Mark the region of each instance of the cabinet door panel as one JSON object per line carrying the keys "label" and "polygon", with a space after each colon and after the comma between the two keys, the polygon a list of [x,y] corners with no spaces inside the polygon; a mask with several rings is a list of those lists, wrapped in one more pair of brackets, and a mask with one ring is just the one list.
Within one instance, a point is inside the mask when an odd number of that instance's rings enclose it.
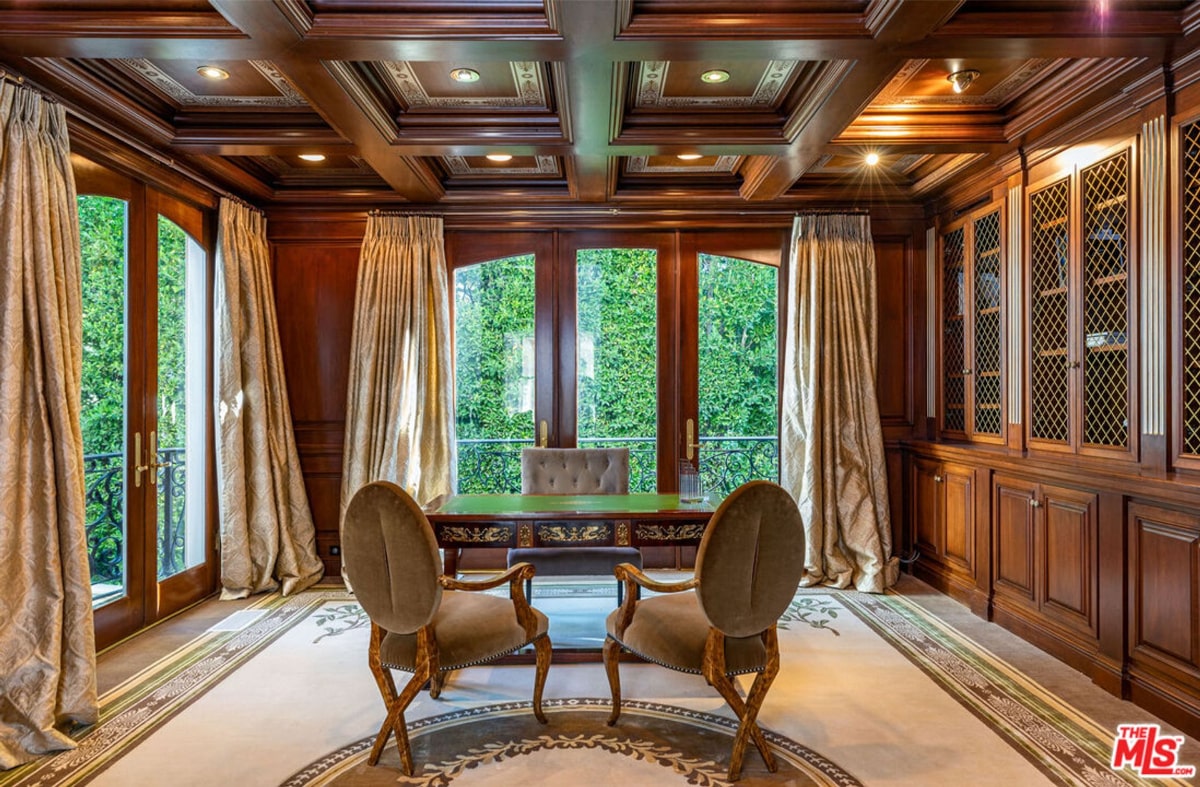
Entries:
{"label": "cabinet door panel", "polygon": [[1096,495],[1074,490],[1045,487],[1042,494],[1045,525],[1044,583],[1042,595],[1044,607],[1075,626],[1090,631],[1094,630],[1094,601],[1096,589],[1094,567],[1095,563]]}
{"label": "cabinet door panel", "polygon": [[1036,491],[1032,485],[1026,485],[1019,481],[997,481],[995,488],[995,568],[996,574],[995,583],[998,591],[1034,601],[1034,576],[1035,533],[1032,502]]}
{"label": "cabinet door panel", "polygon": [[940,475],[940,465],[935,462],[914,458],[912,468],[912,487],[914,491],[913,509],[913,520],[915,524],[915,534],[917,546],[923,555],[936,559],[941,553],[941,543],[939,538],[941,513]]}
{"label": "cabinet door panel", "polygon": [[1187,669],[1200,669],[1200,521],[1193,515],[1147,506],[1132,505],[1130,509],[1130,579],[1131,587],[1130,622],[1131,649],[1135,654],[1149,652]]}
{"label": "cabinet door panel", "polygon": [[943,552],[948,562],[955,563],[967,572],[972,573],[974,546],[974,501],[972,491],[972,482],[973,474],[970,468],[955,467],[947,465],[943,471],[944,503],[944,543]]}

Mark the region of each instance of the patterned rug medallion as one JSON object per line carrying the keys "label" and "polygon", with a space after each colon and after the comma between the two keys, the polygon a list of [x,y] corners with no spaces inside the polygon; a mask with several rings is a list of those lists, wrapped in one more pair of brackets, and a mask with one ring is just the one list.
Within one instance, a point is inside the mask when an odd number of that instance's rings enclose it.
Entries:
{"label": "patterned rug medallion", "polygon": [[[639,701],[622,702],[622,716],[615,727],[605,725],[612,703],[598,699],[552,700],[544,705],[550,724],[541,726],[531,714],[531,702],[506,703],[431,717],[410,725],[410,739],[417,768],[413,778],[399,773],[399,755],[391,745],[375,768],[365,764],[374,738],[366,738],[318,760],[285,782],[283,787],[401,784],[427,787],[465,781],[468,773],[472,784],[510,785],[524,779],[515,774],[588,773],[588,783],[634,785],[660,783],[673,777],[700,787],[727,786],[727,760],[737,724],[732,720],[706,713]],[[862,783],[819,754],[786,737],[767,731],[766,735],[776,755],[778,770],[770,774],[756,752],[749,752],[738,784],[748,787],[766,784],[852,786]],[[513,758],[523,758],[518,771],[511,767]],[[482,772],[495,765],[490,777]]]}
{"label": "patterned rug medallion", "polygon": [[[0,774],[0,787],[15,785],[322,785],[410,784],[433,785],[595,784],[600,785],[723,785],[735,723],[721,699],[699,678],[640,663],[621,666],[625,701],[619,724],[608,728],[607,684],[600,664],[553,664],[546,689],[549,725],[537,724],[529,710],[530,666],[476,667],[454,673],[439,701],[420,695],[408,716],[417,772],[410,778],[401,775],[393,743],[377,768],[365,766],[367,748],[383,717],[383,706],[365,663],[368,622],[352,596],[337,588],[317,588],[289,598],[266,596],[103,695],[100,721],[77,736],[79,747]],[[823,590],[800,590],[779,625],[783,667],[759,718],[781,767],[770,775],[752,746],[747,751],[741,785],[1112,784],[1183,784],[1166,778],[1149,781],[1108,767],[1115,730],[1104,728],[900,594],[873,595]],[[595,621],[614,601],[591,586],[548,585],[535,589],[535,603],[552,617],[551,635],[575,631],[572,616]]]}

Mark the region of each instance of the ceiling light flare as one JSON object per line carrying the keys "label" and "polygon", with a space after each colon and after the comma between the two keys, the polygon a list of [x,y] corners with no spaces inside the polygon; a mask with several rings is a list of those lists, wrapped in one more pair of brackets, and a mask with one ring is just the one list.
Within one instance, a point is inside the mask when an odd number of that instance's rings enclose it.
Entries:
{"label": "ceiling light flare", "polygon": [[449,72],[451,78],[456,81],[466,83],[477,82],[480,78],[480,72],[470,68],[460,67],[454,69]]}
{"label": "ceiling light flare", "polygon": [[320,162],[325,160],[326,158],[325,154],[315,153],[306,153],[304,154],[299,154],[300,159],[311,162]]}
{"label": "ceiling light flare", "polygon": [[729,80],[730,76],[728,71],[721,69],[711,69],[702,73],[701,78],[702,81],[709,84],[716,84],[725,82]]}
{"label": "ceiling light flare", "polygon": [[486,155],[487,159],[494,162],[507,162],[512,159],[512,155],[504,153],[491,153]]}
{"label": "ceiling light flare", "polygon": [[869,152],[865,157],[865,163],[869,166],[876,166],[880,160],[880,155],[876,152]]}
{"label": "ceiling light flare", "polygon": [[196,72],[207,79],[218,80],[228,79],[230,75],[228,71],[217,66],[211,65],[206,65],[198,67]]}
{"label": "ceiling light flare", "polygon": [[696,153],[682,153],[677,155],[677,159],[685,161],[690,161],[700,159],[702,156],[702,154]]}
{"label": "ceiling light flare", "polygon": [[955,93],[963,93],[980,76],[980,72],[972,69],[953,72],[946,79],[951,83]]}

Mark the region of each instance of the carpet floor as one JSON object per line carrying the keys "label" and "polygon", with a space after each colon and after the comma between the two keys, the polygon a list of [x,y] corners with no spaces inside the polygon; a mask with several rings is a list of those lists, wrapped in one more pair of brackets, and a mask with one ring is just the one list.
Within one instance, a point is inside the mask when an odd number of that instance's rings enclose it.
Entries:
{"label": "carpet floor", "polygon": [[[405,778],[392,743],[377,768],[364,763],[384,710],[365,661],[368,622],[351,594],[330,585],[285,598],[273,595],[242,602],[208,602],[101,655],[101,722],[79,735],[79,747],[0,775],[0,786],[19,785],[447,785],[581,784],[602,785],[723,784],[735,723],[727,707],[702,678],[640,663],[622,663],[623,713],[617,725],[608,728],[608,687],[601,664],[553,664],[546,686],[548,725],[537,724],[530,710],[532,666],[479,666],[453,673],[438,701],[421,694],[407,713],[417,772]],[[1143,780],[1128,769],[1109,768],[1117,723],[1160,722],[1141,709],[1106,694],[1072,670],[907,576],[894,592],[882,595],[814,589],[799,591],[781,622],[782,669],[758,717],[781,767],[770,774],[751,746],[739,784],[895,785],[1186,784],[1168,779]],[[603,639],[602,616],[614,603],[612,584],[547,582],[534,589],[534,604],[551,616],[554,642],[584,648]],[[1200,764],[1200,744],[1187,738],[1179,762]]]}

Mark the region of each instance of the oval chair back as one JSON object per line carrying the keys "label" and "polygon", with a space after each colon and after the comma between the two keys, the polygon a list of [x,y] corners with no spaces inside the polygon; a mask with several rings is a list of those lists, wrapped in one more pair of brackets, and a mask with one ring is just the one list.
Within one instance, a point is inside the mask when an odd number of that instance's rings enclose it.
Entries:
{"label": "oval chair back", "polygon": [[356,597],[372,621],[387,631],[399,634],[412,634],[431,621],[440,604],[442,593],[439,577],[442,571],[441,558],[433,531],[421,508],[402,488],[390,482],[378,481],[362,487],[347,505],[342,536],[342,546],[348,573],[352,580]]}
{"label": "oval chair back", "polygon": [[761,633],[776,623],[793,598],[804,569],[805,557],[805,537],[801,515],[791,495],[777,484],[767,481],[754,481],[741,485],[721,503],[705,531],[696,558],[697,597],[702,610],[712,625],[729,637],[746,637]]}

